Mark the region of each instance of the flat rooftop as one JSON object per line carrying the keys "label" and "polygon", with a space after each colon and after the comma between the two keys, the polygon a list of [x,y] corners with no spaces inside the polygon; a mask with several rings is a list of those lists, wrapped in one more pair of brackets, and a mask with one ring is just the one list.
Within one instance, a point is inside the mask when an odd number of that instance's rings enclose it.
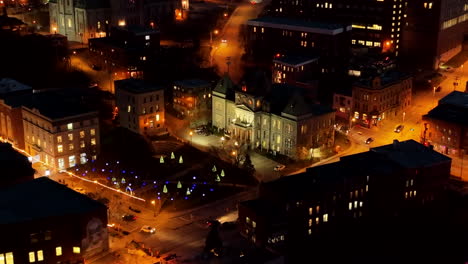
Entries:
{"label": "flat rooftop", "polygon": [[212,83],[203,80],[197,79],[190,79],[186,80],[182,80],[176,81],[175,80],[174,85],[180,86],[186,88],[190,88],[194,89],[202,87],[204,88],[212,85],[210,84]]}
{"label": "flat rooftop", "polygon": [[448,123],[451,123],[463,125],[468,125],[468,109],[465,108],[455,107],[452,105],[442,104],[444,105],[439,105],[434,108],[431,110],[425,115],[423,115],[424,118],[428,118],[433,119],[444,121]]}
{"label": "flat rooftop", "polygon": [[0,224],[8,224],[28,222],[38,219],[43,219],[51,217],[56,217],[68,215],[77,215],[97,210],[106,210],[106,206],[92,199],[46,177],[42,177],[23,183],[14,185],[0,190]]}
{"label": "flat rooftop", "polygon": [[451,161],[452,159],[419,143],[413,140],[408,140],[400,142],[396,140],[393,144],[386,145],[374,148],[369,151],[382,154],[389,159],[403,167],[408,168],[414,168],[430,166],[434,164],[442,163]]}
{"label": "flat rooftop", "polygon": [[322,22],[316,21],[309,21],[297,19],[293,19],[278,17],[270,17],[266,16],[255,19],[248,20],[246,25],[253,26],[275,28],[296,31],[306,32],[319,34],[330,35],[336,35],[352,29],[351,25],[347,25],[335,23]]}
{"label": "flat rooftop", "polygon": [[6,78],[2,78],[1,80],[0,78],[0,95],[14,92],[23,91],[28,91],[28,90],[32,91],[32,88],[13,79]]}
{"label": "flat rooftop", "polygon": [[445,104],[463,108],[468,108],[468,93],[466,93],[458,91],[453,91],[447,95],[443,98],[439,100],[439,105]]}
{"label": "flat rooftop", "polygon": [[377,88],[376,89],[382,89],[392,85],[400,82],[411,77],[411,75],[409,74],[397,71],[389,71],[379,76],[378,75],[365,78],[362,78],[358,81],[353,84],[356,86],[363,87],[369,89],[375,89],[373,86],[372,83],[373,79],[377,77],[380,77],[380,82],[381,86]]}
{"label": "flat rooftop", "polygon": [[116,90],[117,89],[119,89],[124,90],[128,92],[136,94],[140,94],[147,93],[163,89],[163,87],[158,86],[139,79],[130,78],[128,79],[121,80],[115,81]]}
{"label": "flat rooftop", "polygon": [[284,65],[294,67],[298,67],[315,62],[316,61],[320,58],[316,57],[313,57],[291,56],[286,55],[278,58],[276,58],[272,61],[275,63],[278,63]]}

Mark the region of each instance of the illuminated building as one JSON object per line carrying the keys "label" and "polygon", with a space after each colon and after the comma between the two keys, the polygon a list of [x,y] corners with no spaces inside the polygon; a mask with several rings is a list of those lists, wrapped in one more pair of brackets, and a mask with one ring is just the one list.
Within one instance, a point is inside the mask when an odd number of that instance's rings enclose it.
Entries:
{"label": "illuminated building", "polygon": [[3,237],[0,241],[0,263],[8,264],[21,263],[60,263],[83,264],[86,259],[101,254],[109,249],[107,226],[107,210],[106,206],[92,199],[46,177],[42,177],[37,179],[11,186],[0,190],[0,202],[1,212],[0,223]]}
{"label": "illuminated building", "polygon": [[273,0],[270,9],[271,13],[276,16],[293,18],[306,20],[315,19],[337,23],[344,23],[352,25],[350,44],[356,47],[360,47],[377,50],[378,52],[387,51],[397,55],[401,49],[402,30],[406,21],[408,1],[398,0],[367,0],[359,2],[351,2],[343,0],[311,1],[305,1],[295,0],[291,1],[277,0]]}
{"label": "illuminated building", "polygon": [[351,26],[342,24],[308,21],[299,20],[295,18],[267,17],[262,17],[247,21],[247,38],[246,53],[258,60],[270,63],[273,58],[280,57],[281,55],[318,58],[319,71],[322,73],[331,73],[343,71],[345,63],[349,56],[349,46]]}
{"label": "illuminated building", "polygon": [[410,107],[412,96],[412,77],[408,75],[393,71],[385,73],[381,75],[363,78],[353,84],[352,91],[352,117],[355,121],[355,124],[359,124],[366,127],[377,126],[380,121],[386,119],[391,119],[403,122],[406,114],[406,110]]}
{"label": "illuminated building", "polygon": [[[239,222],[241,234],[257,246],[281,254],[286,254],[289,263],[300,263],[306,259],[323,260],[319,263],[341,263],[340,258],[356,263],[374,263],[365,261],[355,261],[372,256],[374,251],[392,258],[400,254],[395,252],[394,247],[381,247],[382,244],[394,244],[396,240],[388,239],[389,235],[402,224],[406,228],[413,225],[405,225],[406,217],[417,209],[422,215],[423,209],[435,206],[446,198],[444,192],[450,176],[451,159],[412,140],[400,142],[395,139],[394,143],[371,149],[370,151],[343,157],[337,162],[309,168],[303,173],[282,177],[277,180],[260,184],[259,199],[239,203]],[[401,229],[394,234],[411,234],[413,230]],[[420,236],[414,235],[409,244],[422,240]],[[413,250],[401,254],[406,257],[415,254]],[[371,252],[359,251],[358,248],[369,248]],[[435,238],[426,242],[433,243]],[[333,254],[340,251],[344,254]],[[424,228],[419,232],[427,232]],[[437,219],[448,217],[444,215]]]}
{"label": "illuminated building", "polygon": [[462,157],[467,154],[468,148],[468,130],[467,126],[468,116],[468,94],[458,91],[454,91],[438,101],[438,105],[422,117],[421,128],[421,142],[423,143],[432,145],[436,151],[438,151],[444,154]]}
{"label": "illuminated building", "polygon": [[64,169],[96,159],[100,148],[100,136],[98,112],[92,110],[76,101],[76,98],[68,97],[52,92],[45,92],[16,98],[22,106],[22,116],[24,132],[25,150],[28,154],[49,165],[58,169]]}
{"label": "illuminated building", "polygon": [[468,31],[468,3],[464,1],[437,0],[433,1],[419,0],[414,1],[408,1],[408,15],[405,26],[403,27],[402,52],[406,63],[411,66],[426,69],[438,69],[440,65],[448,61],[460,52],[466,48],[463,47]]}
{"label": "illuminated building", "polygon": [[183,117],[189,117],[196,122],[207,123],[209,114],[211,109],[211,83],[202,80],[192,79],[190,80],[183,80],[174,82],[173,87],[173,108]]}
{"label": "illuminated building", "polygon": [[120,125],[136,133],[143,135],[152,135],[166,131],[165,120],[164,89],[161,87],[153,85],[138,79],[124,79],[126,80],[115,81],[116,91],[116,105],[119,110]]}
{"label": "illuminated building", "polygon": [[255,79],[266,77],[256,75],[252,85],[247,84],[236,90],[229,77],[225,75],[213,90],[212,114],[213,126],[225,132],[242,144],[246,144],[251,148],[270,153],[274,155],[281,154],[291,158],[300,160],[320,157],[321,152],[331,147],[334,142],[334,133],[333,126],[335,122],[335,114],[332,109],[315,103],[305,96],[306,92],[303,88],[286,84],[273,84],[270,89],[268,84],[261,86]]}
{"label": "illuminated building", "polygon": [[52,0],[48,2],[50,19],[50,33],[63,35],[67,37],[69,41],[73,41],[87,43],[89,38],[101,37],[108,29],[110,18],[110,8],[108,0],[76,0],[72,1],[60,0]]}

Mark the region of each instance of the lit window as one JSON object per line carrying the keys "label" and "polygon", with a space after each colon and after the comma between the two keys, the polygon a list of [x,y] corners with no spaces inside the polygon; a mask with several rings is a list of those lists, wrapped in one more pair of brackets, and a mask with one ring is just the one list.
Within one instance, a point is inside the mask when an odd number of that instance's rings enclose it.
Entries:
{"label": "lit window", "polygon": [[311,235],[312,234],[312,230],[310,229],[308,229],[308,234]]}
{"label": "lit window", "polygon": [[56,249],[56,256],[61,256],[62,254],[62,247],[56,247],[55,251]]}
{"label": "lit window", "polygon": [[356,201],[354,201],[354,208],[357,208],[358,202]]}
{"label": "lit window", "polygon": [[73,253],[78,254],[80,254],[80,247],[73,247]]}
{"label": "lit window", "polygon": [[256,222],[254,221],[252,221],[252,227],[255,228],[256,228]]}
{"label": "lit window", "polygon": [[8,252],[7,254],[6,252],[6,264],[14,264],[13,252],[12,254],[12,252]]}
{"label": "lit window", "polygon": [[311,206],[309,209],[309,215],[312,215],[313,213],[313,209]]}
{"label": "lit window", "polygon": [[150,40],[150,36],[148,35],[146,35],[145,38],[145,40]]}
{"label": "lit window", "polygon": [[156,114],[156,121],[160,121],[160,115],[158,114]]}
{"label": "lit window", "polygon": [[351,42],[354,46],[356,44],[356,40],[354,39],[352,39]]}
{"label": "lit window", "polygon": [[328,222],[328,214],[324,214],[323,217],[323,222]]}
{"label": "lit window", "polygon": [[319,224],[320,222],[319,216],[318,218],[317,216],[315,220],[316,224]]}
{"label": "lit window", "polygon": [[85,136],[85,131],[80,131],[80,138],[84,138]]}
{"label": "lit window", "polygon": [[60,136],[57,137],[57,142],[60,143],[62,143],[62,137]]}
{"label": "lit window", "polygon": [[253,32],[256,32],[256,27],[253,27]]}
{"label": "lit window", "polygon": [[432,4],[434,3],[430,2],[428,6],[428,9],[432,9]]}
{"label": "lit window", "polygon": [[127,112],[130,113],[131,111],[131,107],[129,104],[127,107]]}
{"label": "lit window", "polygon": [[74,129],[73,128],[73,123],[68,123],[67,125],[67,129],[70,130]]}
{"label": "lit window", "polygon": [[248,217],[246,217],[246,223],[250,223],[250,218]]}
{"label": "lit window", "polygon": [[416,191],[415,189],[413,197],[414,196],[416,196]]}
{"label": "lit window", "polygon": [[262,26],[261,31],[263,34],[264,32],[264,28]]}
{"label": "lit window", "polygon": [[349,210],[352,210],[352,202],[349,202]]}
{"label": "lit window", "polygon": [[405,192],[405,199],[408,198],[408,192]]}
{"label": "lit window", "polygon": [[73,150],[74,148],[74,144],[69,144],[69,150]]}
{"label": "lit window", "polygon": [[57,146],[57,150],[60,154],[61,153],[63,152],[63,145],[59,145]]}
{"label": "lit window", "polygon": [[29,262],[31,263],[35,262],[35,252],[29,252]]}
{"label": "lit window", "polygon": [[82,139],[82,141],[80,141],[80,148],[85,148],[85,143]]}
{"label": "lit window", "polygon": [[42,250],[38,250],[40,251],[37,251],[37,260],[39,261],[43,261],[44,259],[43,255],[43,251]]}
{"label": "lit window", "polygon": [[368,192],[368,185],[366,185],[366,192]]}
{"label": "lit window", "polygon": [[91,129],[90,131],[90,135],[93,136],[95,136],[95,129]]}
{"label": "lit window", "polygon": [[73,155],[71,156],[69,156],[69,167],[74,167],[76,164],[75,156]]}
{"label": "lit window", "polygon": [[413,179],[411,179],[410,182],[410,186],[413,186]]}
{"label": "lit window", "polygon": [[313,223],[312,219],[309,219],[308,222],[308,226],[311,227]]}
{"label": "lit window", "polygon": [[73,134],[71,133],[68,134],[68,138],[71,142],[73,139]]}
{"label": "lit window", "polygon": [[363,202],[361,200],[359,203],[360,207],[363,207]]}
{"label": "lit window", "polygon": [[96,145],[96,139],[95,138],[91,138],[91,145],[94,145],[92,146]]}

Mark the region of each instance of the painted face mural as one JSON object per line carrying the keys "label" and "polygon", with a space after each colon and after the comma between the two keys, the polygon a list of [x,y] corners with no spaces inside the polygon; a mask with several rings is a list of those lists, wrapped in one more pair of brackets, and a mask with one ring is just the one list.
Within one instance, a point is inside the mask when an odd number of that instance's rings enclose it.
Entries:
{"label": "painted face mural", "polygon": [[99,252],[107,248],[108,246],[107,240],[108,242],[107,230],[101,220],[97,218],[92,218],[87,225],[86,232],[86,236],[82,242],[82,247],[85,254],[90,254],[92,251]]}

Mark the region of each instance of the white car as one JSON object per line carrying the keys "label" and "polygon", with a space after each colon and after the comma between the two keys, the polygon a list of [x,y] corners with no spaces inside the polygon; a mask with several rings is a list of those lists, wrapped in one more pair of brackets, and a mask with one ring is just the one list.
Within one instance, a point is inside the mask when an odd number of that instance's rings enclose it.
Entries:
{"label": "white car", "polygon": [[223,43],[227,43],[227,39],[222,39],[221,42]]}
{"label": "white car", "polygon": [[148,226],[144,226],[139,230],[142,232],[153,234],[157,231],[156,230],[154,227]]}
{"label": "white car", "polygon": [[280,165],[276,165],[274,168],[274,171],[283,171],[281,170],[285,169],[286,166],[281,164],[278,164]]}
{"label": "white car", "polygon": [[86,192],[83,188],[79,187],[73,189],[76,190],[74,191],[81,193],[81,194],[85,194]]}

